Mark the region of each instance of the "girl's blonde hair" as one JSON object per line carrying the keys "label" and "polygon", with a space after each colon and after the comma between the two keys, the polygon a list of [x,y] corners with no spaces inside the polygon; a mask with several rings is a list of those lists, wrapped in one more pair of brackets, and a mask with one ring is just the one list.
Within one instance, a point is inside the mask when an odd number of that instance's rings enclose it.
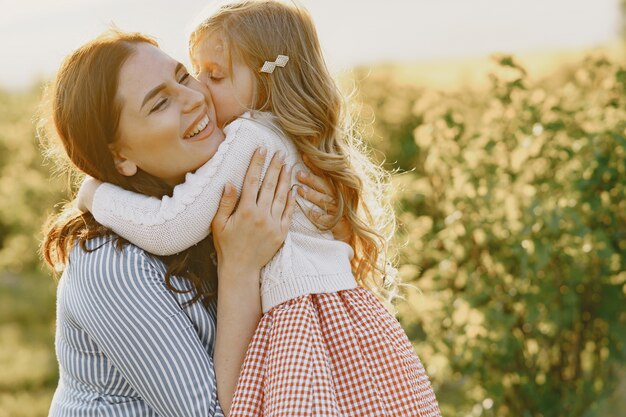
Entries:
{"label": "girl's blonde hair", "polygon": [[[312,18],[305,8],[272,0],[245,0],[224,4],[194,30],[190,37],[190,54],[193,60],[197,49],[207,37],[215,34],[221,37],[232,74],[232,64],[235,59],[252,70],[256,83],[254,110],[272,112],[283,131],[294,143],[303,156],[307,156],[314,171],[328,180],[336,196],[338,211],[329,230],[345,215],[351,227],[349,242],[355,253],[352,263],[352,268],[359,283],[380,293],[392,294],[395,287],[395,269],[391,266],[387,254],[389,241],[395,229],[395,217],[389,201],[389,173],[369,160],[366,150],[351,122],[345,101],[326,66]],[[278,68],[271,74],[259,72],[265,61],[274,61],[279,54],[290,56],[286,67]]]}

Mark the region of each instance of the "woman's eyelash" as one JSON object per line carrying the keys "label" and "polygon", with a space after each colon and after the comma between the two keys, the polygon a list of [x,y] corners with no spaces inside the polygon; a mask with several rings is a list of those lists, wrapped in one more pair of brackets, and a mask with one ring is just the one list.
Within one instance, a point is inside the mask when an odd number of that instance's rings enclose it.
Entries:
{"label": "woman's eyelash", "polygon": [[164,98],[158,102],[149,112],[150,114],[160,109],[166,104],[167,100],[168,99]]}
{"label": "woman's eyelash", "polygon": [[186,81],[189,77],[190,76],[189,73],[185,73],[181,78],[179,82],[180,83],[182,83]]}

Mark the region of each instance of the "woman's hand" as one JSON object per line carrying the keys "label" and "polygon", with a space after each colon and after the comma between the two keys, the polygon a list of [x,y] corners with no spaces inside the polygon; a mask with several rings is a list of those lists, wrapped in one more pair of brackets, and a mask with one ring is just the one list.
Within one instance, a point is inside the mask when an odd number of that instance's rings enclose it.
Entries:
{"label": "woman's hand", "polygon": [[[305,210],[305,214],[313,223],[328,227],[332,224],[332,221],[337,212],[336,197],[332,189],[327,181],[321,177],[311,173],[307,173],[303,171],[298,171],[297,178],[305,187],[298,187],[298,194],[317,206],[309,210]],[[348,243],[351,235],[351,226],[344,215],[335,226],[330,229],[335,239]],[[313,171],[305,155],[303,159],[306,165]]]}
{"label": "woman's hand", "polygon": [[217,335],[214,356],[214,366],[216,371],[218,400],[224,413],[228,415],[247,348],[261,316],[260,288],[259,284],[261,268],[273,257],[283,243],[287,233],[295,207],[295,196],[288,190],[292,171],[284,167],[284,158],[275,155],[266,172],[262,185],[259,190],[260,177],[265,160],[265,153],[257,149],[251,161],[237,208],[237,196],[233,185],[227,183],[220,205],[212,223],[212,231],[218,259]]}
{"label": "woman's hand", "polygon": [[262,184],[259,188],[261,174],[265,161],[265,153],[259,148],[253,156],[246,176],[238,206],[235,187],[231,184],[226,185],[220,205],[212,223],[212,230],[218,261],[218,270],[226,267],[242,272],[259,271],[277,252],[286,237],[295,207],[295,196],[289,191],[291,170],[284,166],[284,155],[274,155],[266,173]]}

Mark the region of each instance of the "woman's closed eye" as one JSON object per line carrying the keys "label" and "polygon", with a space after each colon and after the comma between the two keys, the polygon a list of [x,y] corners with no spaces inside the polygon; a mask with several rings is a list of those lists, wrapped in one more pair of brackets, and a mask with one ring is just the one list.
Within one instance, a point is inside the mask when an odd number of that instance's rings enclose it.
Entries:
{"label": "woman's closed eye", "polygon": [[[160,98],[157,102],[154,107],[153,106],[149,112],[149,114],[150,114],[163,108],[167,104],[168,100],[167,96]],[[181,84],[185,85],[186,83],[189,79],[190,75],[188,72],[184,72],[178,80],[179,84]]]}
{"label": "woman's closed eye", "polygon": [[152,113],[161,109],[167,104],[168,100],[168,98],[167,97],[163,97],[159,99],[155,105],[155,106],[150,109],[149,114],[153,114]]}

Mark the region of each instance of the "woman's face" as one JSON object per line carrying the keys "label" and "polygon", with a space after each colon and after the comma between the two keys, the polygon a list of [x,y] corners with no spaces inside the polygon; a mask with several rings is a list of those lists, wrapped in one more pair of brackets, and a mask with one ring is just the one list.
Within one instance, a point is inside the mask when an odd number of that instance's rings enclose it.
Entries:
{"label": "woman's face", "polygon": [[218,34],[213,34],[204,37],[196,49],[192,58],[198,71],[198,79],[207,85],[216,104],[218,125],[222,127],[253,107],[253,101],[255,82],[254,76],[250,69],[233,57],[231,78],[229,65],[222,37]]}
{"label": "woman's face", "polygon": [[111,147],[114,154],[118,171],[124,175],[133,176],[139,168],[173,185],[181,183],[186,173],[197,169],[213,156],[224,138],[223,132],[216,125],[215,109],[208,89],[190,75],[184,67],[158,48],[148,43],[140,43],[135,46],[135,51],[120,69],[118,90],[116,98],[121,105],[119,128],[119,138]]}

